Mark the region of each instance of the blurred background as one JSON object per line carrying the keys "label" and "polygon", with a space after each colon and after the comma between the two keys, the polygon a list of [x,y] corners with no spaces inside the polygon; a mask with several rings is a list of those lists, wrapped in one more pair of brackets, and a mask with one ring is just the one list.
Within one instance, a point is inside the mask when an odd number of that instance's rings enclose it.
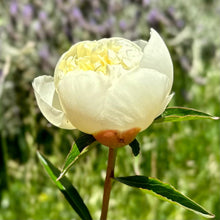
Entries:
{"label": "blurred background", "polygon": [[[50,1],[36,0],[12,0],[4,1],[0,0],[0,7],[0,220],[11,219],[79,219],[61,194],[52,183],[41,166],[36,156],[37,149],[46,155],[57,167],[61,167],[78,131],[68,131],[57,128],[49,124],[40,112],[36,104],[31,83],[36,76],[43,75],[53,75],[55,65],[60,56],[73,44],[79,41],[98,39],[106,37],[119,36],[133,40],[140,39],[149,40],[149,27],[156,29],[164,39],[170,51],[174,64],[175,78],[173,88],[175,95],[169,106],[182,106],[196,108],[213,115],[220,116],[220,40],[220,1],[210,0],[196,0],[192,1],[176,0],[135,0],[63,0]],[[116,175],[121,176],[138,174],[156,177],[165,182],[169,183],[216,215],[216,219],[220,219],[220,126],[219,121],[203,120],[174,123],[155,124],[145,131],[139,134],[138,138],[142,145],[140,154],[136,159],[132,154],[131,149],[127,147],[119,149],[116,164]],[[152,220],[173,219],[205,219],[184,209],[160,200],[135,189],[116,183],[113,187],[110,204],[109,219],[148,219]],[[95,146],[77,162],[67,175],[79,191],[94,218],[99,220],[107,157],[107,148],[103,146]]]}

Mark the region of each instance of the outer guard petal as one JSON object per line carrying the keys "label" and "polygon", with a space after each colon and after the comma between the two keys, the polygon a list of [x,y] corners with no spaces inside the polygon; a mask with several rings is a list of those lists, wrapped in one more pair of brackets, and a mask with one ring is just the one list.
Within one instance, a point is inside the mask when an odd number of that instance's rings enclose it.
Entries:
{"label": "outer guard petal", "polygon": [[66,116],[61,107],[57,94],[55,90],[53,77],[49,76],[40,76],[36,78],[35,78],[32,84],[37,101],[37,103],[42,113],[49,122],[54,125],[61,128],[68,129],[75,129],[66,117]]}
{"label": "outer guard petal", "polygon": [[146,45],[144,49],[144,55],[140,66],[143,68],[148,68],[156,70],[161,73],[166,74],[169,79],[170,83],[169,81],[170,91],[173,83],[173,66],[169,51],[168,50],[163,40],[160,36],[155,30],[151,28],[151,36],[149,41]]}
{"label": "outer guard petal", "polygon": [[142,130],[146,129],[152,122],[165,108],[169,100],[166,98],[169,94],[169,80],[167,76],[156,71],[151,69],[138,69],[128,74],[124,74],[122,78],[113,85],[111,89],[109,89],[106,98],[105,105],[102,112],[100,114],[104,118],[110,120],[109,125],[113,126],[112,130],[113,129],[125,130],[133,128],[138,127]]}
{"label": "outer guard petal", "polygon": [[[94,132],[102,130],[102,122],[100,122],[100,113],[105,101],[106,91],[109,87],[110,84],[107,79],[109,78],[104,75],[96,73],[91,71],[76,71],[67,73],[64,77],[59,83],[57,89],[58,95],[63,108],[72,124],[73,124],[80,130],[86,133],[93,134]],[[103,121],[104,125],[107,121]]]}
{"label": "outer guard petal", "polygon": [[69,73],[60,81],[58,88],[59,97],[63,107],[70,121],[80,130],[86,133],[93,134],[105,130],[114,130],[123,131],[134,128],[146,129],[161,112],[164,108],[167,97],[169,93],[169,80],[167,76],[151,69],[136,69],[138,70],[124,74],[118,79],[111,81],[110,77],[90,71]]}

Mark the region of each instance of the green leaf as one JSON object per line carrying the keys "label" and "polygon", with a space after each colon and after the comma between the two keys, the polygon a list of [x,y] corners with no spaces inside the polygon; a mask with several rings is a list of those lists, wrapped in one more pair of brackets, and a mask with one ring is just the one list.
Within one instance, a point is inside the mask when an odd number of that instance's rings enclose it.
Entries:
{"label": "green leaf", "polygon": [[139,154],[140,150],[140,148],[139,143],[136,139],[132,141],[129,145],[132,149],[132,151],[135,157],[136,156]]}
{"label": "green leaf", "polygon": [[205,210],[205,209],[189,198],[185,196],[179,192],[172,186],[168,184],[162,182],[157,179],[149,177],[141,176],[130,176],[128,177],[119,177],[115,178],[116,180],[129,186],[130,186],[142,189],[146,192],[150,193],[157,196],[159,198],[170,202],[181,206],[194,212],[208,218],[212,218],[215,216],[214,215]]}
{"label": "green leaf", "polygon": [[64,176],[65,174],[75,162],[78,158],[86,152],[88,151],[88,149],[89,145],[96,141],[94,137],[91,135],[81,132],[79,136],[75,141],[75,142],[72,147],[68,155],[67,156],[66,160],[61,173],[59,177],[58,176],[58,180]]}
{"label": "green leaf", "polygon": [[219,120],[220,118],[218,117],[212,116],[208,114],[195,109],[188,108],[182,107],[169,107],[158,117],[153,121],[156,122],[171,122],[182,121],[191,120],[202,119],[206,119]]}
{"label": "green leaf", "polygon": [[65,177],[64,177],[58,181],[57,180],[58,176],[60,175],[60,171],[47,159],[41,154],[38,151],[37,153],[38,157],[41,163],[45,169],[49,176],[63,194],[68,202],[81,218],[84,219],[90,220],[92,219],[88,209],[84,203],[82,199],[77,191],[72,185],[70,181]]}

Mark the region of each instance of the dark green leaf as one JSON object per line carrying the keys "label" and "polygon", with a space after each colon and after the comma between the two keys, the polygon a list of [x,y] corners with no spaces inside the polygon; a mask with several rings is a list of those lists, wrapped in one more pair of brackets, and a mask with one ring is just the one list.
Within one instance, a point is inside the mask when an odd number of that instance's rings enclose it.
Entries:
{"label": "dark green leaf", "polygon": [[153,121],[156,122],[172,122],[189,120],[204,119],[209,119],[216,120],[220,119],[219,117],[215,117],[208,114],[195,109],[188,108],[182,107],[171,107],[169,108],[168,108],[158,117]]}
{"label": "dark green leaf", "polygon": [[75,144],[76,144],[80,152],[87,146],[94,142],[95,141],[96,141],[94,137],[92,135],[81,132],[80,133],[80,134],[76,140],[75,139]]}
{"label": "dark green leaf", "polygon": [[37,153],[38,157],[41,163],[45,169],[49,176],[63,194],[64,195],[66,199],[72,207],[82,219],[86,219],[90,220],[92,219],[88,209],[84,203],[82,199],[77,191],[72,185],[70,181],[65,177],[64,177],[58,181],[57,180],[60,174],[60,172],[51,162],[38,152]]}
{"label": "dark green leaf", "polygon": [[139,143],[136,139],[132,141],[129,145],[132,149],[132,151],[135,157],[136,156],[139,154],[140,150],[140,148]]}
{"label": "dark green leaf", "polygon": [[93,143],[95,140],[95,138],[91,135],[81,132],[79,136],[75,141],[75,142],[72,147],[66,159],[64,166],[62,170],[62,172],[59,177],[58,180],[64,176],[65,174],[79,157],[80,156],[85,153],[88,149],[89,145]]}
{"label": "dark green leaf", "polygon": [[155,195],[162,199],[178,205],[180,205],[196,213],[208,218],[212,218],[215,216],[214,215],[205,210],[205,209],[189,198],[185,196],[176,190],[175,188],[168,184],[162,182],[157,179],[149,177],[141,176],[131,176],[127,177],[119,177],[115,178],[116,180],[129,186],[136,187],[144,190],[145,191]]}

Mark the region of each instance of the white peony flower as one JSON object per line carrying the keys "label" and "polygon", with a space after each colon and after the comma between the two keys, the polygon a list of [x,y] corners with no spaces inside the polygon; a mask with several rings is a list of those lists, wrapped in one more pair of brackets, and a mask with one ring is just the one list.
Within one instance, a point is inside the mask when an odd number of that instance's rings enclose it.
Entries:
{"label": "white peony flower", "polygon": [[155,30],[151,29],[151,36],[149,42],[141,40],[133,42],[122,38],[115,38],[103,39],[96,41],[86,41],[80,42],[72,46],[67,52],[62,55],[55,68],[54,78],[50,76],[41,76],[34,79],[33,86],[38,105],[41,111],[50,123],[61,128],[70,129],[76,128],[85,133],[91,134],[101,143],[110,147],[120,147],[130,143],[136,137],[137,133],[147,128],[153,121],[158,116],[163,112],[173,96],[170,93],[173,82],[173,67],[171,58],[168,50],[163,40]]}

